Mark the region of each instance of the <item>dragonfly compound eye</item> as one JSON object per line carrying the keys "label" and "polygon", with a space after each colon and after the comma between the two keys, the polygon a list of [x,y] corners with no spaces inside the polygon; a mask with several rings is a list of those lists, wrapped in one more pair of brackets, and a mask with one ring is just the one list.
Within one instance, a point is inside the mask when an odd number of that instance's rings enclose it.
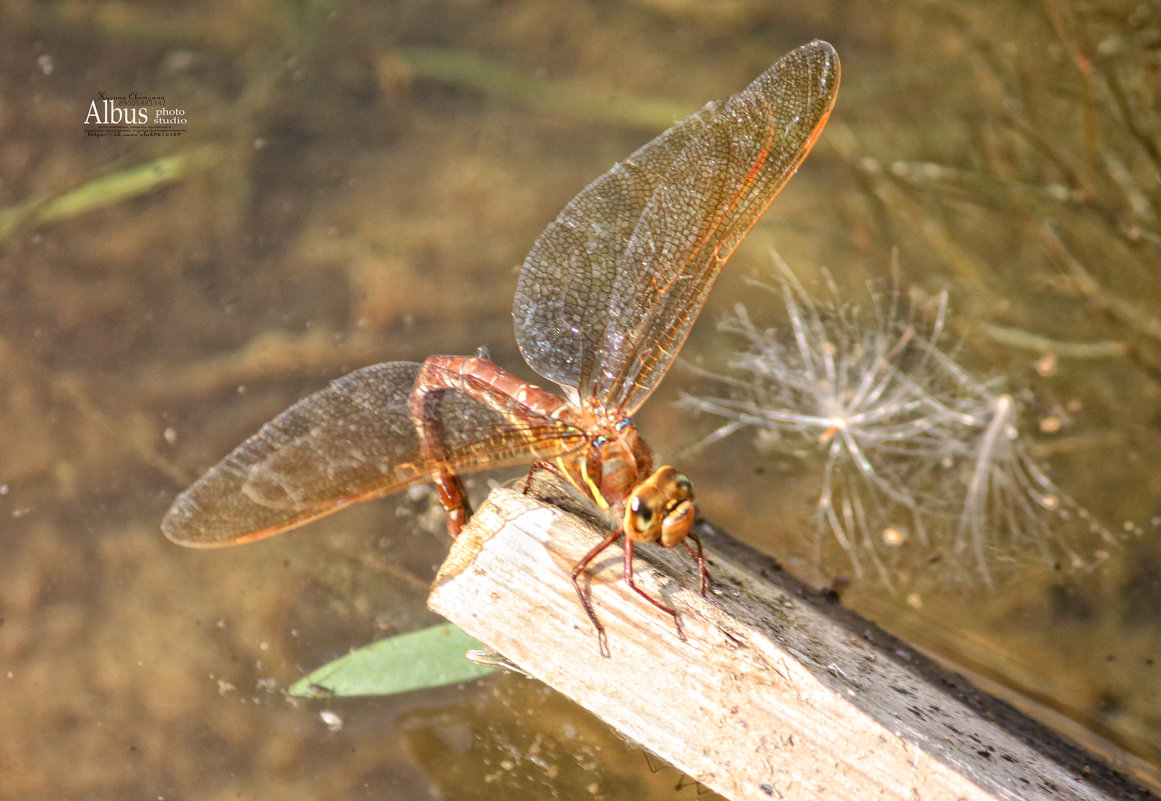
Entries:
{"label": "dragonfly compound eye", "polygon": [[689,533],[695,518],[692,484],[688,478],[669,466],[664,466],[638,485],[627,504],[623,525],[624,532],[630,539],[640,542],[658,542],[667,547],[671,547],[683,541]]}
{"label": "dragonfly compound eye", "polygon": [[639,529],[644,529],[650,526],[654,518],[654,510],[642,500],[641,496],[634,496],[630,505],[631,512],[634,522]]}
{"label": "dragonfly compound eye", "polygon": [[657,542],[661,533],[659,524],[665,501],[664,497],[652,486],[641,486],[632,496],[627,507],[622,527],[627,537],[637,542]]}
{"label": "dragonfly compound eye", "polygon": [[[666,547],[672,547],[682,542],[690,533],[696,514],[693,499],[692,482],[687,477],[670,466],[664,466],[639,485],[635,493],[628,512],[635,513],[638,504],[649,507],[648,531],[641,525],[642,533],[634,539],[658,542]],[[627,519],[626,532],[630,531]]]}
{"label": "dragonfly compound eye", "polygon": [[661,524],[660,543],[666,547],[673,547],[684,541],[689,534],[696,516],[695,507],[690,497],[685,497],[675,502],[667,508]]}

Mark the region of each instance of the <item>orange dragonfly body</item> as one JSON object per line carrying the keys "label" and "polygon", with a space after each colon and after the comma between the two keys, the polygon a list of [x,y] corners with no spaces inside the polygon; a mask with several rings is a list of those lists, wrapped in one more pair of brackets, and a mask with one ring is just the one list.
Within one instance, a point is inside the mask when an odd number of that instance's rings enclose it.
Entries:
{"label": "orange dragonfly body", "polygon": [[790,52],[738,94],[706,105],[612,168],[576,196],[539,237],[520,271],[513,310],[518,345],[529,366],[564,389],[565,399],[519,379],[482,357],[432,356],[422,363],[389,362],[357,370],[288,409],[232,452],[177,498],[161,524],[166,537],[183,545],[202,547],[242,543],[285,531],[359,501],[389,494],[423,480],[434,481],[455,537],[471,513],[460,476],[466,472],[528,463],[555,473],[606,512],[612,529],[572,570],[572,580],[584,609],[604,642],[604,630],[578,579],[601,550],[625,536],[625,579],[641,596],[679,621],[675,612],[634,585],[631,548],[637,541],[684,546],[698,562],[704,596],[707,576],[700,542],[691,530],[695,514],[691,482],[669,466],[658,467],[630,419],[662,378],[686,338],[726,260],[806,157],[834,105],[841,75],[837,55],[828,43],[817,41]]}

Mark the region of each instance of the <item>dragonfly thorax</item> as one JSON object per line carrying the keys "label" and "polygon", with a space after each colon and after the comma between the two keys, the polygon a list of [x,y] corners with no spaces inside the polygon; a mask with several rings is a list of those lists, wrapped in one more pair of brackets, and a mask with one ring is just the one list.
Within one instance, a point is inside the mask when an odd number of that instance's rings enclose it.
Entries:
{"label": "dragonfly thorax", "polygon": [[624,534],[633,541],[657,543],[669,547],[682,543],[689,532],[695,517],[692,486],[688,478],[668,465],[653,471],[653,454],[628,418],[613,419],[587,420],[587,430],[601,432],[592,438],[590,447],[561,460],[567,477],[581,491],[589,495],[619,523]]}
{"label": "dragonfly thorax", "polygon": [[610,510],[619,516],[632,491],[653,469],[653,458],[651,450],[638,434],[632,422],[627,417],[614,418],[601,410],[590,407],[569,408],[578,413],[572,422],[590,435],[589,445],[558,460],[567,478],[581,492],[589,496],[603,509]]}

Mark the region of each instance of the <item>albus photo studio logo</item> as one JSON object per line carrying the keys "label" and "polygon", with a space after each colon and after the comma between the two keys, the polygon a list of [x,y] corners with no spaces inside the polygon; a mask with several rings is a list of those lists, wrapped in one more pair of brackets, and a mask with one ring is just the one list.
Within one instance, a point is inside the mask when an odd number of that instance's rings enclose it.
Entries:
{"label": "albus photo studio logo", "polygon": [[98,91],[96,98],[90,102],[83,124],[85,133],[90,136],[178,136],[186,132],[187,118],[185,109],[168,105],[165,96],[143,95],[132,92],[125,95],[109,95]]}

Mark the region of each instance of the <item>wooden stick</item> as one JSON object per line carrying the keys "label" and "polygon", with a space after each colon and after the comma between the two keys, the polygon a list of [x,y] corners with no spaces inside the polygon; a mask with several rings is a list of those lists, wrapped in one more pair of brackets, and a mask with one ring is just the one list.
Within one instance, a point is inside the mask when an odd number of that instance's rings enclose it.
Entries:
{"label": "wooden stick", "polygon": [[770,560],[712,529],[702,530],[712,577],[710,598],[698,595],[696,566],[681,549],[641,548],[634,569],[639,586],[678,610],[686,640],[679,639],[671,618],[642,600],[622,581],[621,547],[611,547],[588,569],[588,583],[596,613],[608,631],[609,658],[600,655],[597,635],[576,597],[568,572],[602,533],[589,523],[513,490],[497,489],[458,538],[433,587],[430,606],[534,676],[591,710],[622,733],[728,799],[964,799],[1145,799],[1153,796],[1003,703],[987,696],[872,624],[795,581]]}

